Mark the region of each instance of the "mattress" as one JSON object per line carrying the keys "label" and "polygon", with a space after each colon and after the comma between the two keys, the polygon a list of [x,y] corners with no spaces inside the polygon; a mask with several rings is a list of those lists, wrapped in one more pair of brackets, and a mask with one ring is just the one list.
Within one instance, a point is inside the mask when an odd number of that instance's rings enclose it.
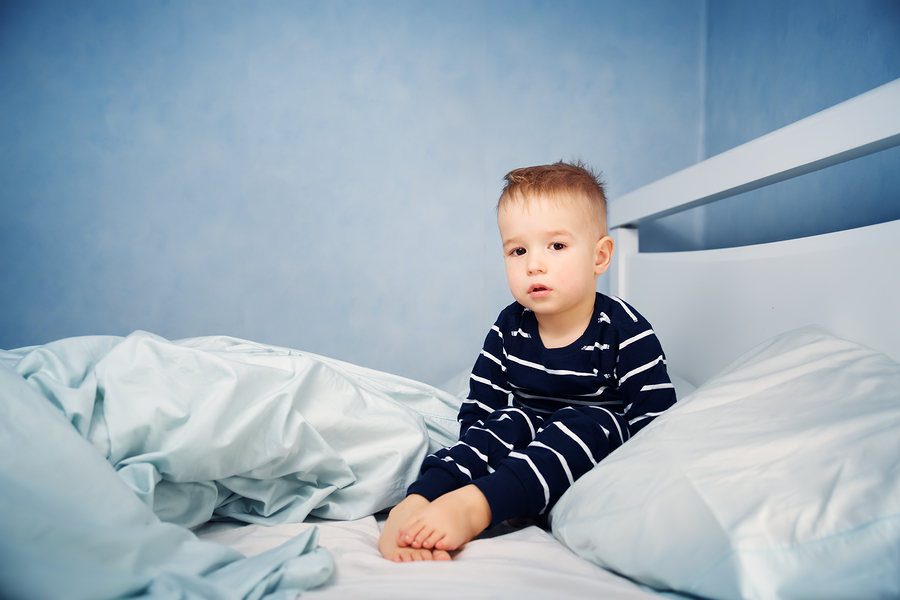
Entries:
{"label": "mattress", "polygon": [[502,524],[469,543],[452,561],[436,562],[395,563],[382,559],[376,545],[386,515],[380,514],[352,521],[332,521],[316,519],[300,524],[283,524],[272,526],[229,523],[208,523],[194,530],[199,538],[229,546],[248,556],[253,556],[274,548],[313,527],[319,530],[319,545],[329,550],[334,558],[334,570],[330,578],[320,587],[303,593],[303,599],[378,599],[465,598],[474,600],[492,598],[540,599],[555,598],[625,600],[659,598],[659,595],[577,556],[559,542],[548,532],[535,526],[516,529]]}

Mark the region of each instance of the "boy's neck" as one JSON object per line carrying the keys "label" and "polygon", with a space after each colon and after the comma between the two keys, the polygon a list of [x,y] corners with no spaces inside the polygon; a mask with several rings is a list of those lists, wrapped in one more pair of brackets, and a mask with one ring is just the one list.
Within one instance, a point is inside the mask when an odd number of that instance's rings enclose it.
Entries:
{"label": "boy's neck", "polygon": [[592,295],[591,299],[582,303],[572,309],[561,314],[550,315],[534,313],[538,324],[538,332],[544,347],[549,349],[565,347],[573,343],[582,336],[590,324],[593,314],[596,295]]}

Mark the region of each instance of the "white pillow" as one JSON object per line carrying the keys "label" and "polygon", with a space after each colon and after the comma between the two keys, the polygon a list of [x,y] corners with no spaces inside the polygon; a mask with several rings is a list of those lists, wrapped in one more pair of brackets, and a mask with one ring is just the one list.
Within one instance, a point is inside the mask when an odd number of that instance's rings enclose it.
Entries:
{"label": "white pillow", "polygon": [[695,386],[685,379],[674,373],[669,372],[669,377],[675,388],[676,394],[676,398],[680,400],[685,398],[696,390]]}
{"label": "white pillow", "polygon": [[900,366],[885,355],[836,337],[819,328],[806,328],[780,335],[754,349],[667,412],[578,481],[564,495],[550,514],[554,535],[582,557],[654,588],[684,592],[708,598],[776,598],[853,599],[900,597]]}

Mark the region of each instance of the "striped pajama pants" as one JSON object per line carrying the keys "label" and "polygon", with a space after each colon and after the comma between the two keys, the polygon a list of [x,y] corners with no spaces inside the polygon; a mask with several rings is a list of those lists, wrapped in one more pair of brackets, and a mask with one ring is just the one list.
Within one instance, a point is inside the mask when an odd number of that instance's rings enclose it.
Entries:
{"label": "striped pajama pants", "polygon": [[513,517],[536,517],[548,511],[570,485],[631,436],[623,418],[602,407],[569,407],[561,409],[545,417],[528,408],[511,406],[497,410],[462,433],[458,442],[427,457],[423,464],[422,477],[409,488],[408,492],[419,494],[430,500],[470,483],[476,485],[484,494],[492,511],[492,525]]}

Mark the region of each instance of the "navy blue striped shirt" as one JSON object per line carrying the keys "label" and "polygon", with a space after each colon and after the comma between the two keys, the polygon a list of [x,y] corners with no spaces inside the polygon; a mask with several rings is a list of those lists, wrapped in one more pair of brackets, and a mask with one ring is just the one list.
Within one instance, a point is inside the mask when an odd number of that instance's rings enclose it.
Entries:
{"label": "navy blue striped shirt", "polygon": [[674,388],[667,374],[663,350],[651,326],[636,310],[620,299],[597,293],[592,320],[582,336],[567,347],[547,349],[542,345],[534,313],[517,302],[503,310],[486,338],[484,347],[471,373],[469,398],[462,405],[459,415],[462,432],[495,410],[508,406],[525,406],[547,417],[560,408],[593,406],[605,409],[614,416],[622,441],[626,440],[675,402]]}

